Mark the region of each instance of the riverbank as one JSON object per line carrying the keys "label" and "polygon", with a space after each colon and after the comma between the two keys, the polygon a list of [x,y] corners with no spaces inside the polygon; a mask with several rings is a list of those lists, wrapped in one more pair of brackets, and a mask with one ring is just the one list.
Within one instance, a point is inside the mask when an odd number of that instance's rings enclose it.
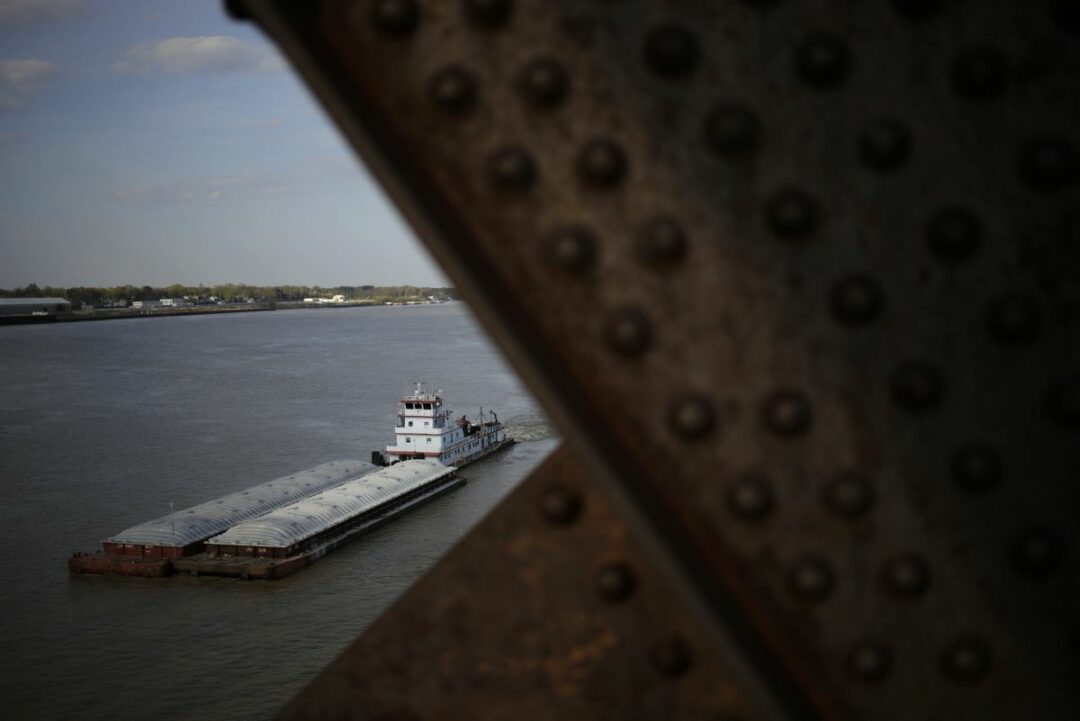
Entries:
{"label": "riverbank", "polygon": [[321,303],[309,303],[288,301],[265,304],[243,304],[220,306],[163,307],[147,308],[105,308],[71,311],[31,320],[39,322],[73,322],[111,320],[134,318],[182,316],[228,313],[239,313],[280,310],[322,310],[365,307],[370,308],[393,306],[437,305],[442,303],[412,302],[386,303],[379,304],[367,302]]}
{"label": "riverbank", "polygon": [[54,317],[57,322],[73,322],[111,320],[131,318],[183,316],[228,313],[240,313],[276,310],[273,305],[245,304],[243,305],[227,306],[160,307],[151,309],[135,308],[106,308],[87,310],[82,310],[59,313]]}

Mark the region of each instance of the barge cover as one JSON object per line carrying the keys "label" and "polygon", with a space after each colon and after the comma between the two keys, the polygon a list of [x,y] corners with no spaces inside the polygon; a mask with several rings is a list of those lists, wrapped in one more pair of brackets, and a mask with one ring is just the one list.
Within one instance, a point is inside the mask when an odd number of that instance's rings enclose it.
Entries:
{"label": "barge cover", "polygon": [[285,549],[296,545],[314,536],[341,525],[362,514],[385,504],[396,498],[453,474],[454,469],[432,459],[404,461],[371,473],[361,478],[344,483],[287,507],[237,525],[207,541],[208,548],[239,547]]}
{"label": "barge cover", "polygon": [[371,472],[377,467],[372,464],[357,460],[339,460],[330,462],[283,477],[134,526],[118,533],[105,541],[107,550],[110,545],[128,545],[170,547],[185,547],[201,542],[241,522],[253,519]]}

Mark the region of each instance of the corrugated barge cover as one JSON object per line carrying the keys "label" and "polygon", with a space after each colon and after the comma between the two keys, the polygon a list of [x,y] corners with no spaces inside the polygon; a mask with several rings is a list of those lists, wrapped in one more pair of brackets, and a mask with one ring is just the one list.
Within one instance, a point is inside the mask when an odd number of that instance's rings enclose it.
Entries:
{"label": "corrugated barge cover", "polygon": [[370,472],[377,467],[370,463],[356,460],[338,460],[300,471],[296,473],[129,528],[106,540],[112,543],[137,544],[183,547],[206,539],[244,521],[252,519]]}
{"label": "corrugated barge cover", "polygon": [[404,461],[374,472],[362,478],[346,483],[254,520],[237,525],[220,535],[208,540],[208,544],[222,546],[240,546],[286,548],[333,527],[400,495],[453,473],[453,469],[431,459]]}

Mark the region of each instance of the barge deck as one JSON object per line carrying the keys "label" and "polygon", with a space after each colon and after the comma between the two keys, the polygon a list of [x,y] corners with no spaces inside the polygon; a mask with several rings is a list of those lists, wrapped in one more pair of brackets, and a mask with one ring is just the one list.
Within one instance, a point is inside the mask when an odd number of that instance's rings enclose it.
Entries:
{"label": "barge deck", "polygon": [[179,573],[236,577],[246,579],[277,579],[309,565],[330,551],[388,521],[464,484],[465,480],[457,475],[456,470],[433,460],[414,460],[402,462],[311,497],[299,503],[236,526],[206,542],[206,551],[173,561],[173,569]]}
{"label": "barge deck", "polygon": [[208,553],[199,553],[173,562],[173,570],[179,574],[232,577],[247,580],[263,579],[268,580],[280,579],[313,563],[328,553],[416,507],[465,484],[467,479],[459,477],[418,499],[388,511],[344,531],[296,555],[283,558],[271,558],[247,556],[215,556]]}
{"label": "barge deck", "polygon": [[67,562],[72,573],[144,576],[158,577],[172,574],[171,561],[203,551],[207,538],[220,534],[241,522],[259,517],[267,513],[375,471],[377,466],[359,460],[340,460],[330,462],[283,477],[128,528],[103,541],[101,551],[94,553],[75,553]]}

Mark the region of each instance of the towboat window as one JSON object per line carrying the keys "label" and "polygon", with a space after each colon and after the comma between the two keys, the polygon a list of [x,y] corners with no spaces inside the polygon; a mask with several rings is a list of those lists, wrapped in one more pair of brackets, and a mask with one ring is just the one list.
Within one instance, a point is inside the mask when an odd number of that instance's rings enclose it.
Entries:
{"label": "towboat window", "polygon": [[411,438],[406,436],[405,441],[407,443],[411,442]]}
{"label": "towboat window", "polygon": [[406,403],[405,406],[408,409],[413,409],[413,403]]}
{"label": "towboat window", "polygon": [[432,440],[429,436],[426,440],[429,445],[432,441]]}
{"label": "towboat window", "polygon": [[411,427],[413,426],[413,421],[408,421],[408,426]]}
{"label": "towboat window", "polygon": [[425,403],[424,402],[423,407],[426,410],[430,410],[431,408],[432,407],[430,403]]}

